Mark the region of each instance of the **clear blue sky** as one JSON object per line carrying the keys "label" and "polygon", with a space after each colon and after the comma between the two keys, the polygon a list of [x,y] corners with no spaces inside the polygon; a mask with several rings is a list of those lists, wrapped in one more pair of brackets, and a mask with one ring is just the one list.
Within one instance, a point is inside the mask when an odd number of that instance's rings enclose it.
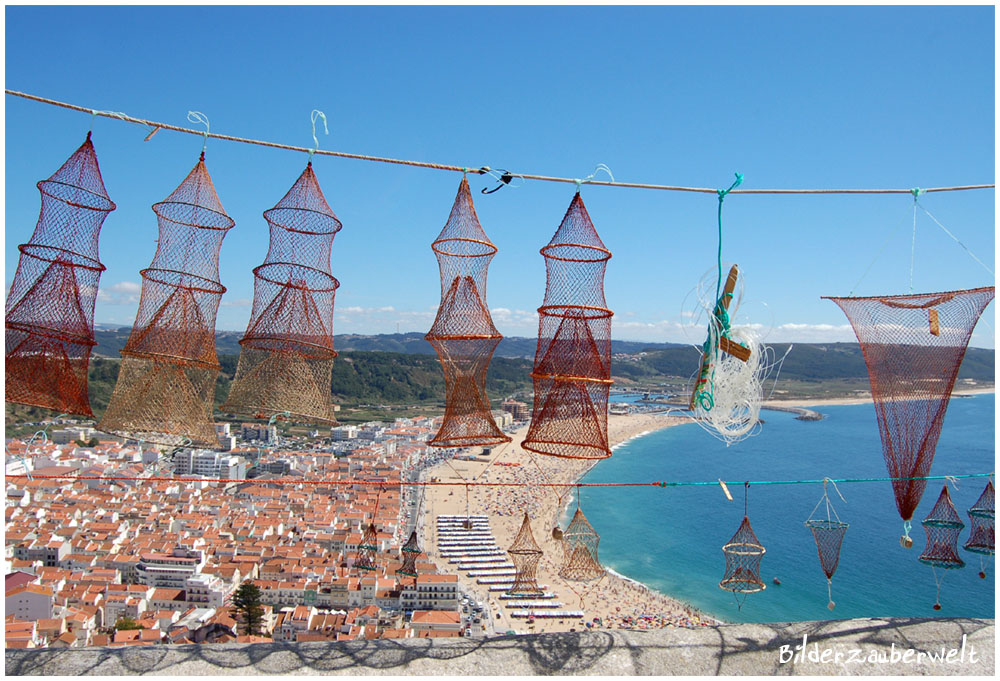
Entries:
{"label": "clear blue sky", "polygon": [[[329,118],[330,136],[319,136],[325,149],[582,178],[603,161],[619,180],[726,188],[737,170],[745,174],[745,188],[921,187],[994,182],[994,7],[643,8],[5,7],[6,14],[6,87],[72,103],[185,126],[189,108],[207,113],[213,131],[310,147],[309,111],[321,108]],[[891,235],[892,239],[855,295],[906,293],[909,285],[912,198],[903,196],[734,196],[726,200],[723,260],[740,264],[747,278],[741,319],[771,329],[769,341],[855,340],[839,308],[821,295],[847,295]],[[438,268],[429,245],[447,219],[460,174],[317,156],[314,166],[326,197],[344,225],[333,246],[333,272],[339,279],[335,333],[427,331],[439,298]],[[606,291],[616,338],[699,343],[704,330],[684,330],[695,301],[688,294],[716,260],[715,196],[584,186],[583,199],[613,257],[607,269]],[[108,192],[119,208],[106,220],[101,237],[102,280],[97,322],[131,324],[137,310],[139,273],[152,259],[158,227],[150,205],[166,197],[196,162],[202,139],[163,130],[145,143],[146,128],[98,118],[93,135]],[[489,302],[502,334],[534,337],[545,281],[541,248],[551,237],[573,196],[573,185],[534,182],[486,196],[477,193],[493,180],[471,177],[480,221],[500,250],[490,269]],[[237,223],[222,248],[221,279],[227,290],[218,319],[218,328],[244,331],[253,294],[253,270],[267,251],[267,227],[261,213],[279,200],[304,167],[305,154],[209,140],[207,163],[224,206]],[[18,244],[27,241],[38,217],[37,181],[50,175],[85,138],[90,116],[6,96],[5,285],[14,277]],[[925,216],[918,213],[914,291],[936,291],[993,284],[993,278]],[[988,190],[926,196],[922,204],[991,267],[995,248],[994,192]],[[973,346],[994,347],[993,305],[973,336]]]}

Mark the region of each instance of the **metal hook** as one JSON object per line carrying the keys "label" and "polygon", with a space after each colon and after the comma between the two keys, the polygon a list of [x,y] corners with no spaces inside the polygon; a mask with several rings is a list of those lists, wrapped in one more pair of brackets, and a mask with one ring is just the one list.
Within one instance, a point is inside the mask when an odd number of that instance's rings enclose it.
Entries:
{"label": "metal hook", "polygon": [[506,185],[510,185],[511,181],[516,177],[523,179],[523,177],[514,174],[507,170],[503,169],[500,171],[492,170],[487,167],[483,174],[487,174],[497,179],[498,183],[494,188],[488,190],[484,187],[481,191],[482,194],[490,194],[494,193]]}
{"label": "metal hook", "polygon": [[209,119],[202,112],[196,111],[189,111],[187,117],[188,121],[205,125],[206,129],[204,133],[204,140],[202,154],[204,154],[207,146],[207,141],[210,130],[210,126]]}

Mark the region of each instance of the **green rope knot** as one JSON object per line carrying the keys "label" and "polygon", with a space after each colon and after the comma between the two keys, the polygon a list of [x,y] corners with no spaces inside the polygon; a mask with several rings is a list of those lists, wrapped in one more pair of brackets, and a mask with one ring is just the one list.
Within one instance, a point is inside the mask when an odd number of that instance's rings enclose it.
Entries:
{"label": "green rope knot", "polygon": [[914,198],[915,203],[918,199],[919,195],[927,191],[918,187],[916,187],[910,190],[910,191]]}

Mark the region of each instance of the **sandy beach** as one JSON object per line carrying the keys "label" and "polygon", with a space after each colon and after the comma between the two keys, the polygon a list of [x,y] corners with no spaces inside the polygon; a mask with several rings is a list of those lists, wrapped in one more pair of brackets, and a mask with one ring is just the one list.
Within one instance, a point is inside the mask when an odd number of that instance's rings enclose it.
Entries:
{"label": "sandy beach", "polygon": [[[798,407],[807,408],[823,406],[864,404],[872,402],[871,396],[866,397],[823,399],[805,399],[801,398],[795,399],[776,399],[766,400],[762,404],[766,406]],[[984,394],[991,394],[995,392],[995,388],[991,386],[982,388],[964,388],[952,391],[952,396],[957,397]]]}
{"label": "sandy beach", "polygon": [[[491,593],[437,555],[435,519],[439,514],[486,514],[499,547],[504,548],[511,544],[522,522],[524,511],[528,513],[534,538],[544,553],[537,571],[537,583],[563,604],[560,610],[583,610],[587,621],[595,628],[693,626],[716,621],[680,602],[655,592],[636,582],[609,573],[597,582],[583,583],[565,581],[557,575],[563,560],[562,544],[551,536],[566,501],[571,498],[571,488],[517,487],[471,487],[468,493],[460,487],[427,487],[424,546],[441,571],[458,575],[463,588],[482,602],[489,602],[495,628],[500,633],[508,630],[541,632],[580,630],[586,626],[578,619],[566,620],[551,619],[539,620],[533,625],[509,617],[510,609],[502,607],[498,592]],[[529,453],[519,447],[528,430],[525,426],[516,431],[510,444],[495,448],[489,458],[474,462],[453,460],[430,469],[426,476],[448,481],[559,483],[575,481],[593,465],[593,461],[557,458]],[[608,436],[612,447],[625,441],[660,429],[689,422],[687,418],[656,414],[609,415]],[[585,496],[582,510],[586,513]]]}

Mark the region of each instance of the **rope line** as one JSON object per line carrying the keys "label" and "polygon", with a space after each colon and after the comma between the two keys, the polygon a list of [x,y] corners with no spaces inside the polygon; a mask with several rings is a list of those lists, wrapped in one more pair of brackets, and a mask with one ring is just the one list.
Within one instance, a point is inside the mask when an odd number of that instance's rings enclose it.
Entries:
{"label": "rope line", "polygon": [[[464,173],[488,174],[491,170],[488,165],[478,168],[392,158],[308,148],[191,129],[136,117],[99,111],[95,114],[93,109],[9,89],[4,89],[7,95],[97,116],[109,117],[153,128],[147,139],[161,129],[229,141],[292,151],[321,155]],[[733,189],[730,194],[913,194],[911,189]],[[718,195],[718,189],[658,184],[587,180],[587,185],[699,193]],[[994,189],[995,184],[975,184],[920,189],[922,193]],[[509,173],[514,176],[529,180],[575,184],[579,182],[578,178],[573,178],[521,173]]]}
{"label": "rope line", "polygon": [[[155,482],[208,482],[252,484],[363,486],[399,487],[408,486],[515,487],[578,487],[657,487],[712,486],[718,485],[720,481],[672,481],[588,483],[574,482],[559,483],[551,482],[497,482],[397,481],[393,482],[351,479],[321,480],[311,480],[279,479],[269,480],[214,478],[115,476],[89,476],[5,474],[5,480],[25,478],[36,480],[64,480],[83,481],[87,480]],[[927,480],[947,480],[965,478],[979,478],[992,476],[993,472],[938,476],[849,478],[836,479],[830,478],[794,480],[726,481],[727,485],[772,485],[842,483]]]}

